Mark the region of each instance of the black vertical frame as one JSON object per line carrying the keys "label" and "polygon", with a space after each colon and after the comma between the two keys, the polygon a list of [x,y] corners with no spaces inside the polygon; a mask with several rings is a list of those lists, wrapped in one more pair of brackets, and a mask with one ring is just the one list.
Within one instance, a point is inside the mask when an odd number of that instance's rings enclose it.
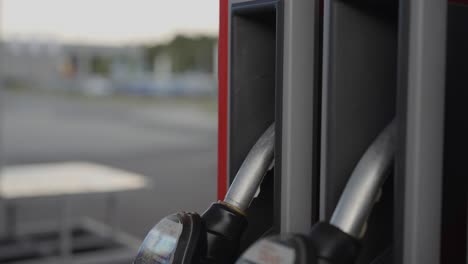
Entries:
{"label": "black vertical frame", "polygon": [[468,5],[450,3],[448,7],[447,28],[447,58],[446,77],[444,147],[444,154],[442,210],[441,241],[441,263],[466,263],[467,243],[467,196],[468,178],[466,174],[465,153],[468,148],[468,130],[466,114],[468,110],[466,102],[468,101],[468,92],[466,88],[468,83]]}

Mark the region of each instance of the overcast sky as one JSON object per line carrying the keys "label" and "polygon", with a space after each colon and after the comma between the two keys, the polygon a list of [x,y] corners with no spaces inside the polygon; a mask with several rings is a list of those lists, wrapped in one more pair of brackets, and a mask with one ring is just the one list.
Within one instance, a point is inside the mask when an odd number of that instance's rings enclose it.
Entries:
{"label": "overcast sky", "polygon": [[218,8],[219,0],[0,0],[2,3],[1,26],[3,38],[17,38],[26,39],[33,38],[50,39],[71,42],[102,44],[110,44],[114,45],[163,41],[169,39],[176,33],[183,33],[196,34],[201,33],[216,34],[218,27]]}

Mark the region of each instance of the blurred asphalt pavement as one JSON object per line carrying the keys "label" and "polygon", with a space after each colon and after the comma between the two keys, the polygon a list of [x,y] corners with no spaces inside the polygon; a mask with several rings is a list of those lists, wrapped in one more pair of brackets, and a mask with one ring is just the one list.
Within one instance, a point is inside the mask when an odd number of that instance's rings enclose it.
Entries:
{"label": "blurred asphalt pavement", "polygon": [[[85,161],[94,162],[127,170],[147,176],[154,182],[154,188],[137,193],[127,193],[118,195],[118,220],[120,228],[140,238],[163,216],[181,210],[203,212],[216,198],[216,165],[217,123],[213,103],[208,108],[205,102],[194,102],[188,99],[165,102],[150,102],[146,100],[95,98],[54,94],[40,94],[28,92],[2,92],[2,115],[2,161],[5,165],[68,161]],[[47,199],[19,203],[18,222],[33,222],[44,219],[57,219],[59,212],[58,199]],[[101,220],[105,219],[105,197],[80,197],[72,200],[73,214],[77,216],[89,216]]]}

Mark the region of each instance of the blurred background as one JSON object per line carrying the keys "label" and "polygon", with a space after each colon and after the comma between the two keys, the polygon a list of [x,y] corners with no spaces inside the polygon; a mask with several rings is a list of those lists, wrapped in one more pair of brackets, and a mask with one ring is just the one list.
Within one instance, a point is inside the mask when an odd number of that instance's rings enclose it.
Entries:
{"label": "blurred background", "polygon": [[[164,216],[181,210],[202,212],[216,198],[217,90],[217,59],[218,1],[152,0],[1,0],[0,37],[1,130],[0,159],[3,168],[0,177],[0,263],[73,263],[128,263],[135,251],[135,247],[158,220]],[[121,252],[121,257],[111,252]]]}

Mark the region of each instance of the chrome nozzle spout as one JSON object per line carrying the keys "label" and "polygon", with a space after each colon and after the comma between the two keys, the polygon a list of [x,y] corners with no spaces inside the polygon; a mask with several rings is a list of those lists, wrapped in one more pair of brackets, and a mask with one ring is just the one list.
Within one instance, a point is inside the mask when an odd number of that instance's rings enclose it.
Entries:
{"label": "chrome nozzle spout", "polygon": [[387,172],[392,163],[395,154],[396,136],[396,122],[393,120],[377,137],[366,151],[356,166],[349,179],[331,218],[330,223],[353,237],[360,238],[363,232],[364,226],[377,198],[388,173]]}
{"label": "chrome nozzle spout", "polygon": [[274,122],[263,134],[258,140],[248,154],[237,173],[235,178],[228,191],[223,202],[235,207],[243,212],[249,207],[262,181],[265,174],[272,163],[274,158],[274,149],[275,137]]}

